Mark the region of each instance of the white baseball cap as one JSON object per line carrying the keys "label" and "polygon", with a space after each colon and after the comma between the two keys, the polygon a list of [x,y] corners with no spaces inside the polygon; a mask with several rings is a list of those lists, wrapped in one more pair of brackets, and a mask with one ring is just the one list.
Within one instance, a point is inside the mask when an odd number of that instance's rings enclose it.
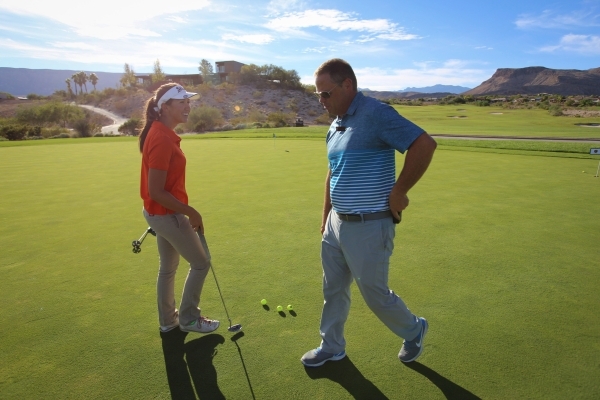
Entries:
{"label": "white baseball cap", "polygon": [[185,99],[189,99],[197,96],[197,93],[191,92],[187,92],[181,85],[177,85],[170,89],[160,97],[157,102],[157,107],[159,111],[162,105],[162,104],[166,102],[171,99],[175,99],[180,100]]}

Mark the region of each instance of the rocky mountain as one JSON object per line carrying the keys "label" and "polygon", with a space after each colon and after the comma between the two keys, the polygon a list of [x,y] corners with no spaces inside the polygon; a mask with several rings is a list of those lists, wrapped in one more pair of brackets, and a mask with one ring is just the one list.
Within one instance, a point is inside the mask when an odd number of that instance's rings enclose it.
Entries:
{"label": "rocky mountain", "polygon": [[[6,92],[16,97],[31,94],[46,96],[53,94],[57,90],[67,90],[65,80],[70,77],[75,73],[81,71],[67,70],[35,69],[19,68],[0,67],[0,92]],[[120,78],[124,75],[121,73],[114,73],[90,71],[85,71],[88,75],[93,72],[97,75],[99,79],[96,86],[97,90],[102,90],[106,88],[114,88],[118,87]],[[93,86],[88,82],[88,91],[92,90]]]}
{"label": "rocky mountain", "polygon": [[462,94],[469,95],[506,95],[547,93],[567,96],[572,95],[600,95],[600,68],[585,70],[561,70],[542,67],[528,67],[515,69],[509,68],[502,68],[497,70],[492,77],[475,88]]}

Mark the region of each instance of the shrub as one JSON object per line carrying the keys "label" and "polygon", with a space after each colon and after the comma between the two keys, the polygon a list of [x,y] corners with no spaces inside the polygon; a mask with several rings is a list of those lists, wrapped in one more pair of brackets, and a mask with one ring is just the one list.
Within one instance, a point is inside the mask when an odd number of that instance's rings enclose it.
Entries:
{"label": "shrub", "polygon": [[140,126],[141,120],[136,118],[131,118],[118,127],[118,132],[122,133],[122,134],[134,136],[138,136],[139,132],[138,130]]}
{"label": "shrub", "polygon": [[60,134],[53,136],[50,137],[50,139],[65,138],[70,138],[70,135],[66,133],[60,133]]}
{"label": "shrub", "polygon": [[550,107],[548,111],[552,116],[561,116],[563,115],[563,111],[561,106],[559,105],[554,105]]}
{"label": "shrub", "polygon": [[81,119],[76,121],[73,125],[74,130],[77,132],[79,137],[89,137],[93,135],[97,130],[97,126],[96,125],[91,123],[88,119]]}
{"label": "shrub", "polygon": [[5,125],[0,128],[0,135],[11,141],[22,140],[24,139],[30,128],[26,125],[10,124],[12,125]]}
{"label": "shrub", "polygon": [[487,100],[478,100],[473,103],[477,106],[483,107],[490,106],[490,101],[486,99]]}
{"label": "shrub", "polygon": [[331,118],[327,112],[324,113],[315,119],[315,122],[319,124],[322,124],[327,125],[331,124],[332,119]]}
{"label": "shrub", "polygon": [[218,108],[207,106],[193,108],[188,117],[188,120],[186,124],[188,131],[198,132],[209,131],[222,124],[224,120],[220,111]]}
{"label": "shrub", "polygon": [[273,123],[275,127],[283,127],[287,126],[293,122],[295,118],[293,114],[288,114],[281,112],[272,112],[274,113],[270,113],[267,117],[267,121]]}

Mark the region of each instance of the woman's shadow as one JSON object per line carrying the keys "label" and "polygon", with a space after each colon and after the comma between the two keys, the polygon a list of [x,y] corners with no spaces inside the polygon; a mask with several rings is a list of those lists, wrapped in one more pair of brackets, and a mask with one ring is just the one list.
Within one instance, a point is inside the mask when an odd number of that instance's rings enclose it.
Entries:
{"label": "woman's shadow", "polygon": [[213,359],[217,352],[217,346],[224,343],[224,337],[217,334],[210,334],[184,343],[188,333],[175,329],[169,332],[160,332],[168,382],[172,399],[226,399],[218,386],[216,369],[213,364]]}

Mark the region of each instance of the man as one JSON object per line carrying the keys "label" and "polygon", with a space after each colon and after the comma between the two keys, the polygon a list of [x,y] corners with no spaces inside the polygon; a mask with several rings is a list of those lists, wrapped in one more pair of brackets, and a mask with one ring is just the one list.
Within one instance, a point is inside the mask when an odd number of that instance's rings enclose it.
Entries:
{"label": "man", "polygon": [[[350,309],[350,285],[354,279],[366,303],[379,319],[393,332],[405,340],[398,356],[402,362],[411,362],[418,358],[423,348],[423,341],[428,329],[428,321],[412,314],[401,299],[387,287],[389,260],[394,247],[395,225],[401,218],[401,213],[409,204],[407,193],[420,179],[430,164],[437,143],[419,127],[402,117],[390,106],[368,97],[357,91],[357,80],[351,66],[345,60],[333,59],[322,64],[315,72],[315,83],[320,102],[330,114],[337,116],[330,127],[326,138],[329,163],[329,169],[326,180],[321,232],[323,236],[321,250],[324,302],[320,327],[322,341],[319,347],[304,354],[301,360],[306,367],[318,367],[329,361],[336,361],[345,357],[344,325]],[[397,180],[395,173],[395,150],[407,153],[402,170]]]}

